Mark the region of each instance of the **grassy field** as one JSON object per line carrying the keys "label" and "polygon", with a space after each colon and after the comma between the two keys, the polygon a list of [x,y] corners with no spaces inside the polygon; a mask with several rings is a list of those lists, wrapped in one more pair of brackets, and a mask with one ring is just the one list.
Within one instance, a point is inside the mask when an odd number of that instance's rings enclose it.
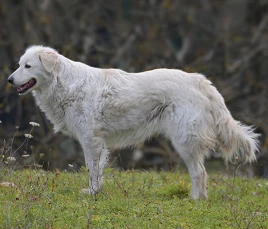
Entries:
{"label": "grassy field", "polygon": [[268,228],[268,180],[260,179],[248,179],[231,176],[226,176],[210,173],[208,185],[209,201],[202,200],[194,201],[189,197],[190,187],[190,179],[188,173],[172,172],[161,172],[127,171],[119,172],[113,169],[106,169],[105,174],[105,182],[103,191],[94,197],[82,194],[81,189],[87,187],[87,174],[84,168],[81,172],[47,172],[40,170],[22,170],[0,169],[0,228],[123,228],[233,228]]}

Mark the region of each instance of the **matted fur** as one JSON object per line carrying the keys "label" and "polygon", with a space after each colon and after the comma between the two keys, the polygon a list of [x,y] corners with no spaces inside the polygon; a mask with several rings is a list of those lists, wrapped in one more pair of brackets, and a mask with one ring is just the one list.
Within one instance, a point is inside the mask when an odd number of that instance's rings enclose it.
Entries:
{"label": "matted fur", "polygon": [[54,125],[54,130],[69,134],[79,141],[84,151],[86,165],[89,171],[89,188],[87,192],[93,194],[100,191],[102,183],[102,171],[107,162],[108,152],[107,147],[120,148],[139,143],[154,134],[162,134],[170,139],[175,148],[188,167],[192,182],[192,189],[191,194],[194,199],[201,197],[207,199],[206,186],[207,175],[203,163],[206,156],[211,151],[221,150],[223,157],[227,160],[237,157],[241,158],[248,162],[254,161],[258,135],[254,133],[252,127],[248,127],[233,119],[224,102],[223,98],[210,81],[200,74],[194,73],[187,73],[181,70],[159,69],[138,73],[129,73],[116,69],[104,69],[94,68],[79,62],[75,62],[59,54],[54,49],[40,46],[32,46],[26,50],[19,63],[20,67],[9,78],[10,83],[18,87],[26,83],[33,78],[38,82],[25,93],[32,92],[37,104]]}

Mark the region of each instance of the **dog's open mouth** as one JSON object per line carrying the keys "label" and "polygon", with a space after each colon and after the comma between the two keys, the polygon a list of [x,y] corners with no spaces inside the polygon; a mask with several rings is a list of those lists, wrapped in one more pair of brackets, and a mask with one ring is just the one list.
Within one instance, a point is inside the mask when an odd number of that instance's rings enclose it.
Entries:
{"label": "dog's open mouth", "polygon": [[21,86],[17,88],[17,92],[21,94],[26,92],[36,84],[36,79],[32,78],[32,79],[25,84],[24,84]]}

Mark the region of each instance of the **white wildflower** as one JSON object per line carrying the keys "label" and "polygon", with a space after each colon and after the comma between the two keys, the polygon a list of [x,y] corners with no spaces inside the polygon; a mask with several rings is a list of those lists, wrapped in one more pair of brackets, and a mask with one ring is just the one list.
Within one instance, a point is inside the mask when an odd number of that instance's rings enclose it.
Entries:
{"label": "white wildflower", "polygon": [[30,156],[29,154],[23,154],[22,157],[26,158]]}
{"label": "white wildflower", "polygon": [[72,168],[73,168],[73,165],[72,164],[68,164],[69,167]]}
{"label": "white wildflower", "polygon": [[253,212],[253,215],[262,215],[264,213],[260,212]]}
{"label": "white wildflower", "polygon": [[39,155],[41,159],[42,158],[44,157],[44,153],[40,153]]}
{"label": "white wildflower", "polygon": [[24,134],[26,138],[32,138],[34,137],[30,134]]}
{"label": "white wildflower", "polygon": [[0,186],[3,187],[9,187],[16,188],[17,187],[14,183],[6,182],[2,182],[1,184],[0,182]]}
{"label": "white wildflower", "polygon": [[30,122],[29,124],[35,127],[37,126],[38,127],[41,125],[35,122]]}
{"label": "white wildflower", "polygon": [[14,157],[7,157],[7,162],[12,163],[16,161],[16,158]]}

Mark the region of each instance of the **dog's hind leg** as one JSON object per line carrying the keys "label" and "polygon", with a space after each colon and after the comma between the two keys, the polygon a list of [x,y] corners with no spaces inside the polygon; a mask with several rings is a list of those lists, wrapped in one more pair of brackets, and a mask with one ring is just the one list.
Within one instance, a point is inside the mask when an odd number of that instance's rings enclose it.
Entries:
{"label": "dog's hind leg", "polygon": [[202,162],[199,162],[197,163],[193,161],[187,161],[186,164],[188,168],[190,174],[192,186],[191,195],[194,198],[192,199],[205,198],[205,199],[207,198],[206,185],[207,175],[206,171]]}
{"label": "dog's hind leg", "polygon": [[202,154],[199,153],[198,155],[193,154],[190,150],[190,146],[189,149],[182,145],[179,145],[175,143],[173,143],[174,147],[186,164],[189,172],[190,174],[192,186],[191,193],[192,198],[195,199],[202,198],[207,199],[207,193],[206,189],[207,175],[203,162],[203,158]]}
{"label": "dog's hind leg", "polygon": [[184,160],[188,168],[190,174],[192,186],[191,193],[192,198],[195,199],[202,198],[207,199],[207,193],[206,189],[207,175],[203,162],[196,162],[193,160]]}

